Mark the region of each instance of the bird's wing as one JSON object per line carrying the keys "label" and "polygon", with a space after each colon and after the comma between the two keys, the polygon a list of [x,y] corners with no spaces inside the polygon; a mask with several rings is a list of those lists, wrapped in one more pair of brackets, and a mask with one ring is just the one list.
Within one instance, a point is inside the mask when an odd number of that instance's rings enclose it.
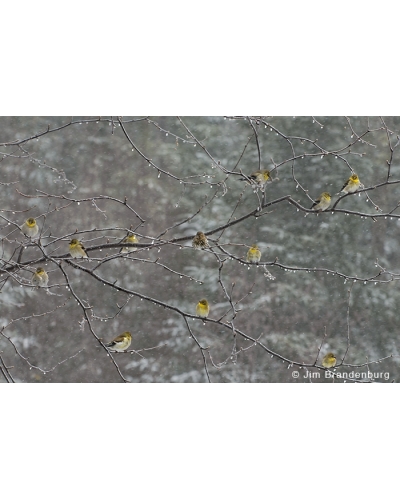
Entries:
{"label": "bird's wing", "polygon": [[348,179],[343,186],[341,190],[342,192],[343,190],[344,189],[348,186],[348,185],[350,181],[349,179]]}

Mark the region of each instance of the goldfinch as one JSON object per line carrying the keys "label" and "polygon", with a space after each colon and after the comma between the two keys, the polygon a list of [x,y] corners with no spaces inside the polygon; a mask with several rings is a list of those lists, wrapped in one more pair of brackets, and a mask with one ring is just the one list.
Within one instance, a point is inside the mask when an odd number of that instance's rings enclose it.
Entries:
{"label": "goldfinch", "polygon": [[208,315],[210,310],[208,302],[206,299],[203,299],[199,301],[196,307],[196,315],[202,318],[207,318]]}
{"label": "goldfinch", "polygon": [[83,245],[82,244],[78,239],[72,239],[69,244],[69,251],[72,257],[75,258],[88,258],[88,256]]}
{"label": "goldfinch", "polygon": [[261,253],[257,245],[256,244],[252,246],[251,246],[247,253],[247,262],[252,263],[257,263],[260,261],[261,257]]}
{"label": "goldfinch", "polygon": [[340,192],[347,194],[351,193],[355,193],[362,185],[357,174],[352,174],[349,178],[343,186],[343,187]]}
{"label": "goldfinch", "polygon": [[[124,239],[123,238],[122,243],[137,243],[139,242],[139,238],[135,235],[131,233],[128,233]],[[126,253],[131,251],[135,251],[138,249],[135,247],[122,247],[120,251],[122,253]]]}
{"label": "goldfinch", "polygon": [[110,348],[115,351],[120,352],[126,351],[125,350],[129,347],[131,343],[132,337],[130,332],[127,331],[123,333],[114,338],[111,342],[105,344],[105,346]]}
{"label": "goldfinch", "polygon": [[[247,176],[251,181],[251,184],[261,187],[265,187],[264,186],[268,181],[272,181],[269,170],[260,170],[254,172]],[[248,180],[245,178],[240,178],[241,181],[245,181],[249,184]]]}
{"label": "goldfinch", "polygon": [[27,236],[32,238],[36,236],[39,232],[39,228],[34,218],[28,218],[21,227],[21,231]]}
{"label": "goldfinch", "polygon": [[208,240],[204,233],[200,231],[195,235],[195,236],[192,241],[192,244],[193,248],[198,249],[202,249],[209,248]]}
{"label": "goldfinch", "polygon": [[322,363],[323,366],[327,368],[331,368],[335,366],[336,364],[336,359],[335,355],[331,352],[330,352],[324,356]]}
{"label": "goldfinch", "polygon": [[40,267],[38,267],[32,277],[31,281],[33,285],[41,287],[47,286],[49,278],[48,275],[44,269]]}
{"label": "goldfinch", "polygon": [[323,211],[327,210],[330,205],[331,201],[331,195],[327,192],[323,192],[314,202],[311,208],[312,210],[319,211]]}

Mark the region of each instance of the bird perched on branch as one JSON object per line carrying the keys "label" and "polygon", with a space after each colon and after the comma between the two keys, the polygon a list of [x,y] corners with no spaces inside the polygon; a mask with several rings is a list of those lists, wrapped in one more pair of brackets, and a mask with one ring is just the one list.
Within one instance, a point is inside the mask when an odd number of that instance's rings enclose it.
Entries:
{"label": "bird perched on branch", "polygon": [[343,187],[340,192],[347,194],[351,193],[355,193],[362,185],[357,174],[354,173],[354,174],[350,176],[343,186]]}
{"label": "bird perched on branch", "polygon": [[72,239],[69,244],[69,251],[72,257],[75,258],[88,258],[88,256],[82,243],[77,239]]}
{"label": "bird perched on branch", "polygon": [[39,228],[34,218],[28,218],[20,228],[23,233],[27,236],[32,238],[36,236],[38,234]]}
{"label": "bird perched on branch", "polygon": [[196,307],[196,315],[202,318],[207,318],[208,314],[209,314],[210,308],[207,300],[205,299],[203,299],[199,301]]}
{"label": "bird perched on branch", "polygon": [[195,235],[195,236],[192,241],[192,244],[193,248],[198,249],[202,249],[209,248],[208,240],[204,233],[200,231]]}
{"label": "bird perched on branch", "polygon": [[336,364],[336,359],[335,355],[331,352],[330,352],[324,356],[322,363],[323,366],[327,368],[331,368],[335,366]]}
{"label": "bird perched on branch", "polygon": [[247,176],[249,178],[251,182],[249,183],[248,179],[244,178],[241,178],[238,180],[247,182],[247,184],[250,184],[254,186],[264,188],[265,184],[269,181],[272,181],[269,170],[259,170],[254,172]]}
{"label": "bird perched on branch", "polygon": [[[121,243],[137,243],[139,242],[139,238],[135,235],[131,233],[128,232],[128,233],[122,241]],[[135,251],[138,249],[134,247],[122,247],[120,251],[122,253],[126,253],[130,251]]]}
{"label": "bird perched on branch", "polygon": [[331,201],[331,196],[328,192],[324,192],[316,199],[311,207],[312,210],[317,211],[324,211],[328,209],[330,205]]}
{"label": "bird perched on branch", "polygon": [[251,246],[247,253],[247,257],[246,258],[247,262],[252,263],[257,263],[260,261],[261,257],[261,252],[256,244],[252,246]]}
{"label": "bird perched on branch", "polygon": [[124,351],[130,346],[132,339],[131,332],[127,331],[123,333],[114,338],[111,342],[105,344],[105,346],[114,350],[118,352],[122,352]]}
{"label": "bird perched on branch", "polygon": [[47,273],[46,272],[42,267],[38,267],[35,273],[33,273],[31,281],[33,285],[41,287],[47,286],[49,278]]}

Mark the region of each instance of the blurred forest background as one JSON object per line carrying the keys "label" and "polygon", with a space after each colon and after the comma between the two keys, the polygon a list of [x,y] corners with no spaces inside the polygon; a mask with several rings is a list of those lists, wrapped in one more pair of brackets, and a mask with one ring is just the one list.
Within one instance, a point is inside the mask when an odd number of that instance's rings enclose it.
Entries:
{"label": "blurred forest background", "polygon": [[[398,381],[400,373],[397,308],[399,299],[400,166],[397,148],[400,118],[356,117],[150,117],[131,118],[1,117],[0,122],[1,258],[0,293],[0,382],[307,382],[303,373],[320,373],[314,382],[326,382],[321,364],[322,356],[331,350],[338,358],[337,372],[389,372],[390,378],[375,377],[377,382]],[[270,170],[274,179],[263,192],[238,181],[261,167]],[[128,329],[133,334],[131,352],[110,354],[102,344]],[[92,258],[88,262],[69,258],[68,244],[76,231]],[[339,200],[337,194],[354,170],[367,189]],[[332,193],[334,210],[318,214],[305,211],[324,190]],[[18,228],[29,217],[35,217],[41,230],[40,245],[26,239]],[[122,255],[117,244],[130,228],[140,237],[141,248]],[[38,264],[49,273],[49,289],[34,289],[29,281]],[[198,230],[209,234],[210,250],[193,250],[190,242]],[[257,242],[262,253],[261,264],[248,266],[244,261],[249,246]],[[210,321],[194,318],[196,303],[204,297],[210,302]],[[292,374],[304,365],[298,377]]]}

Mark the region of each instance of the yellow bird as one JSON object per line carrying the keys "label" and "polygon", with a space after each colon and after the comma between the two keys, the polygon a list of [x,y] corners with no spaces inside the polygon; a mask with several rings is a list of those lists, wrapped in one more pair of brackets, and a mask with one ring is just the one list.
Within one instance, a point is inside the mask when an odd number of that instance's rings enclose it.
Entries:
{"label": "yellow bird", "polygon": [[331,201],[331,196],[328,192],[324,192],[316,199],[311,207],[312,210],[319,211],[324,211],[328,209],[330,205]]}
{"label": "yellow bird", "polygon": [[[135,235],[131,233],[128,233],[122,241],[122,243],[137,243],[139,242],[139,238]],[[135,251],[138,249],[135,247],[122,247],[120,251],[122,253],[126,253],[131,251]]]}
{"label": "yellow bird", "polygon": [[[264,186],[268,181],[272,181],[269,171],[264,169],[265,170],[259,170],[254,172],[247,176],[250,180],[251,182],[249,183],[260,187],[264,187]],[[241,181],[245,181],[249,184],[248,180],[245,178],[240,178]]]}
{"label": "yellow bird", "polygon": [[132,336],[130,332],[127,331],[123,333],[114,338],[111,342],[110,342],[104,345],[118,352],[122,352],[126,350],[130,345],[132,340]]}
{"label": "yellow bird", "polygon": [[202,249],[209,248],[209,244],[207,238],[203,232],[199,231],[195,236],[192,241],[192,244],[193,248],[198,249]]}
{"label": "yellow bird", "polygon": [[78,239],[72,239],[69,244],[69,251],[72,257],[75,258],[88,258],[88,256],[83,245],[82,244]]}
{"label": "yellow bird", "polygon": [[27,236],[32,238],[36,236],[39,232],[39,228],[34,218],[28,218],[21,227],[21,231]]}
{"label": "yellow bird", "polygon": [[49,278],[47,273],[46,272],[42,267],[38,267],[32,277],[31,281],[33,285],[41,287],[47,286]]}
{"label": "yellow bird", "polygon": [[203,299],[199,301],[196,307],[196,315],[202,318],[207,318],[207,317],[209,314],[210,308],[207,300],[205,299]]}
{"label": "yellow bird", "polygon": [[336,359],[335,355],[331,352],[330,352],[324,356],[322,363],[323,366],[327,368],[331,368],[335,366],[336,364]]}
{"label": "yellow bird", "polygon": [[352,174],[349,178],[345,183],[342,188],[340,192],[347,194],[351,193],[355,193],[362,185],[357,174]]}
{"label": "yellow bird", "polygon": [[257,263],[260,261],[261,257],[261,253],[257,245],[256,244],[252,246],[251,246],[247,253],[247,257],[246,258],[247,262],[252,263]]}

